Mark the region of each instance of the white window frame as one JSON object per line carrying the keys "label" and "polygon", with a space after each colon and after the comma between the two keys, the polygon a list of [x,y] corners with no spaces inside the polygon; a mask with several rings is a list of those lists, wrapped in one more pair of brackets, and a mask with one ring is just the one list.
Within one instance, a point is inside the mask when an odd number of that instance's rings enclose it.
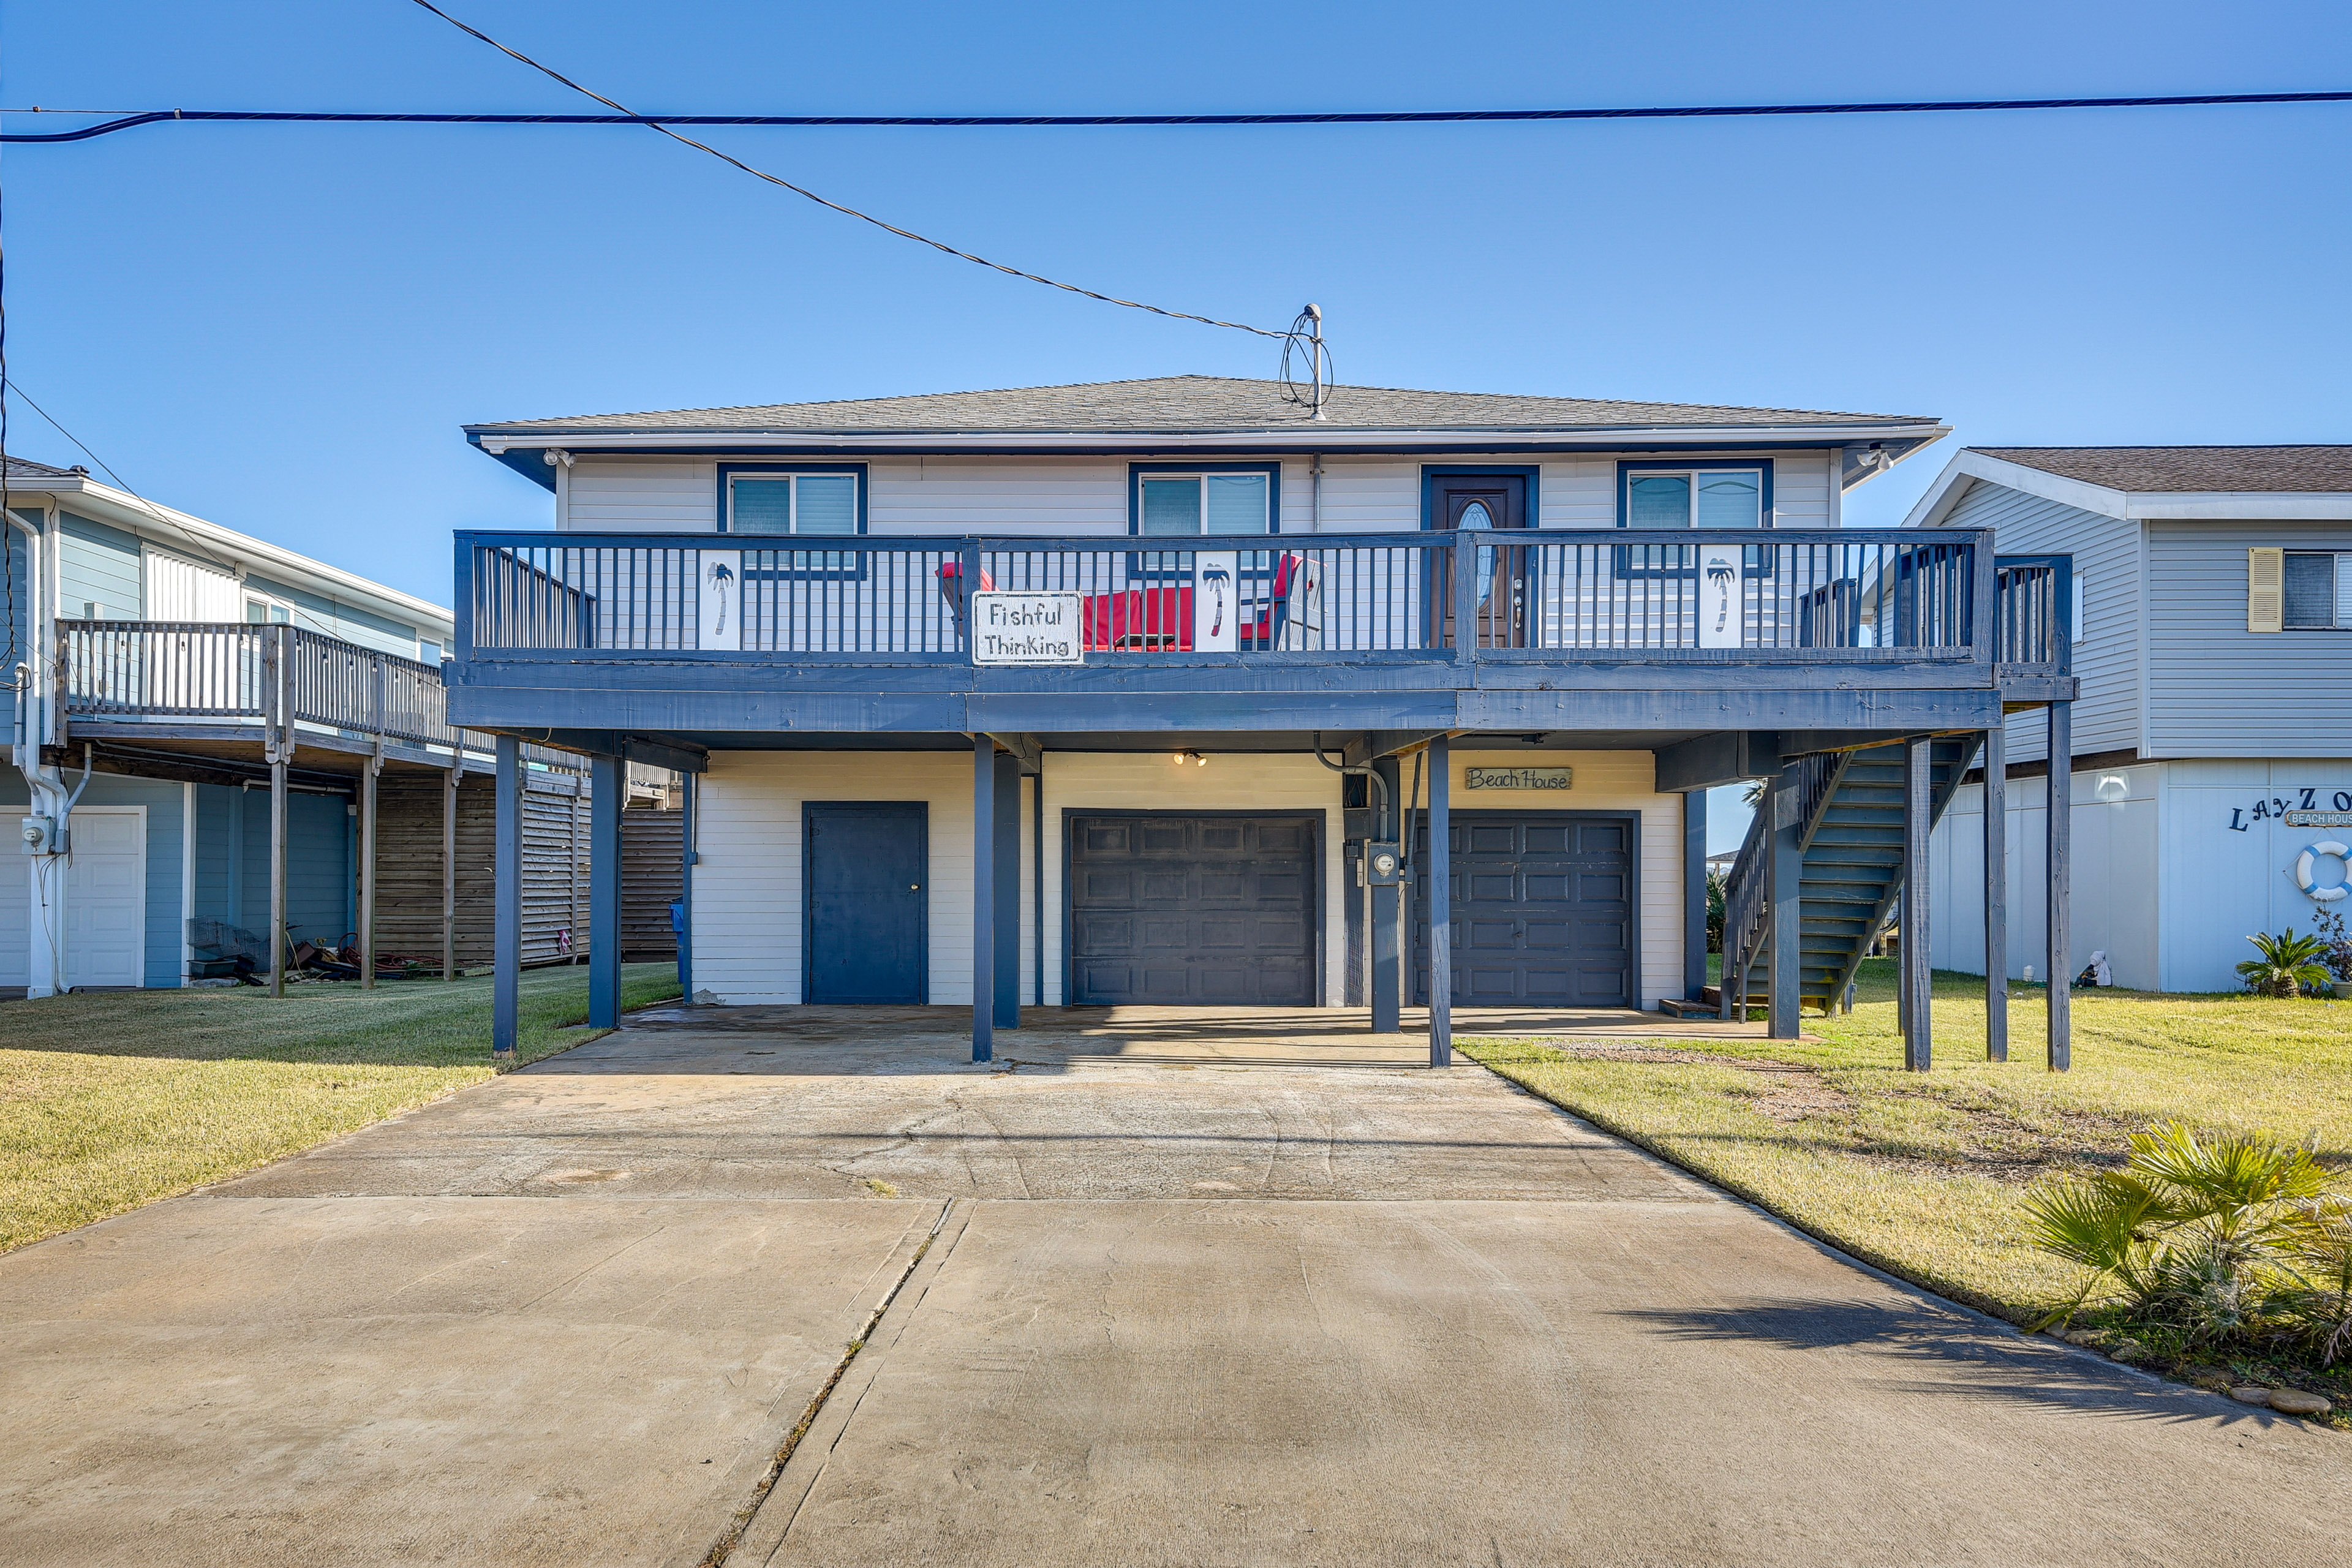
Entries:
{"label": "white window frame", "polygon": [[1208,532],[1206,480],[1213,479],[1255,478],[1260,479],[1264,487],[1258,532],[1270,534],[1274,532],[1275,489],[1279,474],[1254,466],[1248,468],[1149,471],[1136,475],[1136,539],[1175,539],[1192,536],[1172,534],[1151,534],[1144,531],[1144,497],[1148,487],[1156,483],[1190,482],[1195,486],[1197,500],[1195,537]]}
{"label": "white window frame", "polygon": [[[799,495],[801,481],[805,479],[849,479],[853,484],[853,518],[856,524],[851,534],[826,534],[809,537],[826,538],[847,538],[863,536],[866,513],[865,471],[856,468],[767,470],[746,468],[728,472],[725,477],[723,532],[752,539],[799,536]],[[746,480],[761,483],[788,483],[787,531],[784,534],[742,533],[735,525],[734,492],[737,483]]]}
{"label": "white window frame", "polygon": [[1755,480],[1757,499],[1757,529],[1769,530],[1774,526],[1773,507],[1766,499],[1769,488],[1770,465],[1764,463],[1750,465],[1737,463],[1684,467],[1666,462],[1630,464],[1622,470],[1624,489],[1620,529],[1631,532],[1667,532],[1667,529],[1638,527],[1633,521],[1633,483],[1639,479],[1656,477],[1675,477],[1685,479],[1687,487],[1685,530],[1696,529],[1700,483],[1705,477],[1745,473]]}
{"label": "white window frame", "polygon": [[[2300,549],[2290,546],[2283,551],[2280,590],[2281,630],[2287,632],[2352,631],[2352,617],[2347,617],[2346,607],[2352,596],[2352,550]],[[2334,563],[2332,605],[2335,617],[2330,625],[2322,626],[2286,620],[2285,564],[2294,556],[2330,556]]]}
{"label": "white window frame", "polygon": [[[290,603],[247,585],[241,589],[245,612],[245,624],[293,624],[296,607]],[[257,606],[262,607],[264,614],[257,623],[250,611]]]}

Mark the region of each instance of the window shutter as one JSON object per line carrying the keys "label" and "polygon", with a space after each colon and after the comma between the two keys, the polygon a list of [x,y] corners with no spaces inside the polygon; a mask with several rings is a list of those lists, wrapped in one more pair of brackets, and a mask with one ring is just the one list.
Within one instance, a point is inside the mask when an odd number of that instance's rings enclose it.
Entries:
{"label": "window shutter", "polygon": [[2249,548],[2247,617],[2249,633],[2277,633],[2283,630],[2284,550],[2276,548]]}

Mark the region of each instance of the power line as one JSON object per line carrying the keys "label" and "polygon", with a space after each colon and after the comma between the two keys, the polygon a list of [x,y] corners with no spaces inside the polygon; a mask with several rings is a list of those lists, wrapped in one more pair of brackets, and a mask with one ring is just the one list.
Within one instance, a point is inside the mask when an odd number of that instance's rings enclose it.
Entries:
{"label": "power line", "polygon": [[61,435],[152,515],[158,522],[187,540],[193,550],[209,563],[235,574],[236,564],[216,555],[202,539],[130,486],[107,462],[39,405],[11,378],[0,377],[0,397],[12,393]]}
{"label": "power line", "polygon": [[674,126],[812,128],[1088,128],[1418,124],[1904,114],[2313,104],[2352,101],[2352,91],[2298,92],[1767,104],[1483,110],[1075,115],[762,115],[369,112],[185,110],[123,110],[29,109],[0,110],[0,113],[119,114],[121,118],[67,132],[0,132],[0,142],[68,142],[160,122],[243,122]]}
{"label": "power line", "polygon": [[427,0],[415,0],[416,4],[470,36],[635,122],[718,159],[761,180],[897,236],[929,247],[950,256],[1020,279],[1109,304],[1288,342],[1294,334],[1119,298],[1051,279],[982,257],[898,226],[831,199],[761,169],[631,110],[454,17]]}

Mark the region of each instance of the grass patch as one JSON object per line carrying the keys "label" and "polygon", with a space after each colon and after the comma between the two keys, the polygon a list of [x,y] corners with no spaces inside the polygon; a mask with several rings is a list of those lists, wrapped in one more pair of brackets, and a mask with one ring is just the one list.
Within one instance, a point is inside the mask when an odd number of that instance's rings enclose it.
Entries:
{"label": "grass patch", "polygon": [[2110,991],[2074,994],[2073,1071],[2044,1070],[2043,988],[2012,985],[2011,1061],[1986,1063],[1982,979],[1941,972],[1935,976],[1935,1071],[1921,1076],[1902,1071],[1893,960],[1864,961],[1852,1015],[1803,1020],[1817,1041],[1713,1040],[1663,1047],[1465,1038],[1465,1053],[1570,1111],[1628,1138],[1885,1269],[2010,1320],[2025,1323],[2069,1296],[2077,1280],[2071,1266],[2033,1246],[2019,1202],[2028,1183],[2043,1173],[2120,1162],[2126,1134],[2152,1121],[2178,1119],[2211,1130],[2264,1131],[2309,1145],[2339,1178],[2352,1173],[2352,1004]]}
{"label": "grass patch", "polygon": [[[303,984],[278,1000],[253,988],[96,993],[5,1004],[0,1016],[0,1251],[271,1162],[494,1076],[488,1052],[492,984],[487,977],[453,983],[401,981],[367,993],[349,984]],[[522,978],[518,1062],[540,1059],[602,1033],[566,1028],[587,1016],[587,970],[574,967],[528,972]],[[639,1006],[679,994],[674,964],[625,965],[623,1005]]]}

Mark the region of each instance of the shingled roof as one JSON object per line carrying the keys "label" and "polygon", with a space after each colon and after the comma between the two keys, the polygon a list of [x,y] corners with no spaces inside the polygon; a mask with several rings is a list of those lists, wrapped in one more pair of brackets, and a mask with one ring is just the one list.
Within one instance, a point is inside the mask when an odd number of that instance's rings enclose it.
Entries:
{"label": "shingled roof", "polygon": [[2352,445],[2297,445],[2294,446],[1969,448],[1983,455],[2064,478],[2126,492],[2352,492]]}
{"label": "shingled roof", "polygon": [[59,468],[11,455],[6,458],[5,476],[11,479],[39,480],[86,477],[86,469]]}
{"label": "shingled roof", "polygon": [[1276,381],[1187,375],[1125,381],[812,403],[588,416],[469,426],[468,435],[525,437],[578,433],[623,434],[690,431],[823,435],[1030,434],[1202,434],[1286,429],[1565,432],[1671,426],[1707,428],[1936,424],[1921,416],[1427,391],[1344,385],[1328,387],[1322,426]]}

